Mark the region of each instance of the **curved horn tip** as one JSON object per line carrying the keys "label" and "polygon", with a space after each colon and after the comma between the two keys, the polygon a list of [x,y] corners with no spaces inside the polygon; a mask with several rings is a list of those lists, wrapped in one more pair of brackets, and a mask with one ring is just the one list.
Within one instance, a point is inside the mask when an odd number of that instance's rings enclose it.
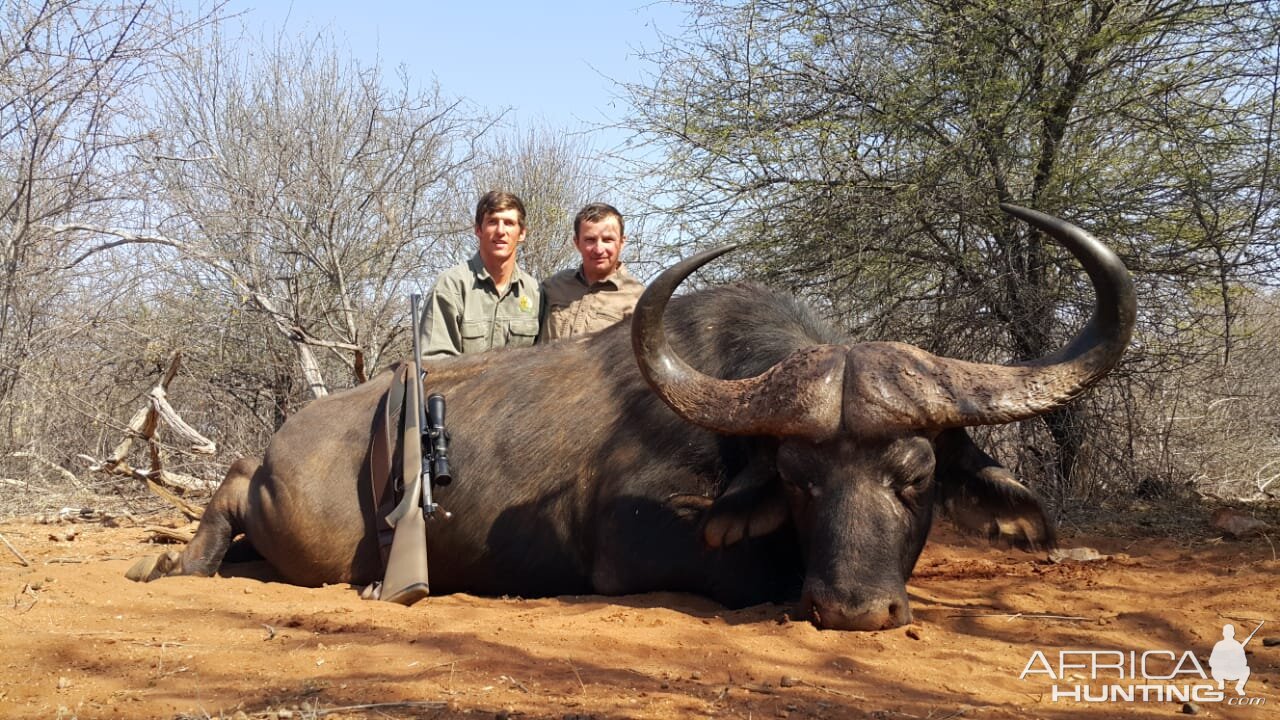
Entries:
{"label": "curved horn tip", "polygon": [[638,302],[637,308],[647,308],[656,302],[664,305],[677,286],[693,273],[716,258],[739,248],[739,244],[728,244],[698,252],[677,262],[663,271],[651,281]]}
{"label": "curved horn tip", "polygon": [[1008,202],[1001,202],[998,206],[1004,212],[1009,215],[1016,217],[1025,221],[1032,222],[1032,218],[1039,217],[1047,219],[1057,219],[1042,212]]}
{"label": "curved horn tip", "polygon": [[[1000,203],[999,206],[1002,211],[1056,237],[1060,243],[1070,246],[1070,241],[1060,237],[1064,234],[1072,238],[1087,238],[1094,242],[1098,242],[1089,232],[1062,218],[1040,211],[1009,203]],[[1103,246],[1102,251],[1108,254],[1113,252]]]}
{"label": "curved horn tip", "polygon": [[731,243],[712,248],[696,253],[688,258],[685,262],[698,260],[699,266],[730,252],[740,249],[741,245],[737,243]]}

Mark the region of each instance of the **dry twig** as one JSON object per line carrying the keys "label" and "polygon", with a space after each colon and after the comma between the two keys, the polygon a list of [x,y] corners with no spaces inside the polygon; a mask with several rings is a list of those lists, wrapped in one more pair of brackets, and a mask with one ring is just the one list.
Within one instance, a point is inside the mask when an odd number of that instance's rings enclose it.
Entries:
{"label": "dry twig", "polygon": [[82,486],[76,475],[65,468],[50,460],[33,452],[25,451],[18,451],[10,453],[11,457],[28,459],[52,469],[59,473],[62,477],[70,482],[77,487]]}
{"label": "dry twig", "polygon": [[398,702],[375,703],[337,707],[314,710],[315,717],[322,717],[330,714],[354,711],[399,708],[443,709],[447,708],[447,703],[439,701],[404,701]]}
{"label": "dry twig", "polygon": [[513,677],[504,675],[499,678],[501,680],[505,680],[514,687],[525,693],[530,693],[530,690],[522,683]]}
{"label": "dry twig", "polygon": [[1088,618],[1076,616],[1064,616],[1044,614],[1008,613],[954,613],[947,616],[953,617],[986,618],[984,617],[1005,618],[1010,621],[1017,619],[1027,619],[1079,621],[1086,621]]}
{"label": "dry twig", "polygon": [[1219,617],[1229,620],[1233,620],[1239,622],[1269,622],[1273,620],[1268,618],[1256,617],[1249,617],[1219,613]]}
{"label": "dry twig", "polygon": [[574,664],[570,661],[566,661],[572,671],[574,675],[577,680],[581,690],[584,694],[586,692],[585,685],[578,670]]}
{"label": "dry twig", "polygon": [[0,533],[0,540],[17,558],[24,567],[30,567],[31,563],[27,560],[17,548],[12,545],[2,533]]}
{"label": "dry twig", "polygon": [[869,698],[857,694],[838,691],[830,688],[807,681],[801,680],[798,684],[813,688],[821,692],[841,697],[850,698],[865,701]]}

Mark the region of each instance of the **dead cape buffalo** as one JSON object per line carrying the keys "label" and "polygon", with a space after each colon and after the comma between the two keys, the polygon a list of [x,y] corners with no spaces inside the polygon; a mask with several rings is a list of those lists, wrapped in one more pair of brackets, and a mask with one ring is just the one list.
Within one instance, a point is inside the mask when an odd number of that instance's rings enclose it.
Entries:
{"label": "dead cape buffalo", "polygon": [[[911,621],[905,585],[930,530],[935,504],[948,508],[962,526],[1036,546],[1052,542],[1052,533],[1036,498],[970,441],[964,427],[1028,419],[1061,406],[1112,369],[1127,344],[1135,318],[1134,288],[1120,259],[1088,234],[1056,218],[1011,206],[1006,211],[1036,226],[1068,248],[1087,270],[1096,291],[1095,309],[1086,327],[1064,348],[1046,359],[1001,366],[941,358],[910,345],[888,342],[853,343],[791,298],[748,283],[715,287],[670,299],[678,283],[724,249],[694,256],[665,271],[643,295],[632,324],[556,344],[456,358],[429,364],[428,390],[448,397],[455,483],[437,491],[436,500],[454,516],[429,525],[431,590],[495,595],[618,594],[664,590],[700,593],[731,607],[799,597],[806,615],[822,628],[882,629]],[[365,466],[376,405],[391,382],[386,372],[363,385],[315,402],[289,419],[273,437],[262,461],[234,463],[185,551],[141,560],[130,573],[136,579],[215,573],[233,537],[240,532],[286,580],[302,585],[344,582],[364,585],[382,576]]]}

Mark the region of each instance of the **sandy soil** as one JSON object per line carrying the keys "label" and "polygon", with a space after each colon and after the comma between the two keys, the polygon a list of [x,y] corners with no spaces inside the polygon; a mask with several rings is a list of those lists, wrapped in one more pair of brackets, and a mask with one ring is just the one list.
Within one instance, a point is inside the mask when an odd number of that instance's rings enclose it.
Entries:
{"label": "sandy soil", "polygon": [[[1088,703],[1052,698],[1053,686],[1132,684],[1106,669],[1092,682],[1087,669],[1072,669],[1058,682],[1042,671],[1019,678],[1038,649],[1054,664],[1063,649],[1192,652],[1207,673],[1209,653],[1227,621],[1248,631],[1265,619],[1266,624],[1247,647],[1251,675],[1244,705],[1197,702],[1202,717],[1273,718],[1280,709],[1280,645],[1263,645],[1280,637],[1280,564],[1265,537],[1247,541],[1067,538],[1066,546],[1090,546],[1112,557],[1096,562],[1053,564],[1043,556],[989,547],[937,528],[909,587],[916,621],[906,628],[876,633],[825,632],[789,617],[793,607],[765,606],[730,612],[700,598],[673,594],[528,600],[457,595],[430,598],[411,608],[361,600],[348,585],[306,589],[275,582],[261,564],[227,566],[229,577],[165,579],[145,586],[124,580],[123,572],[137,556],[157,551],[142,527],[7,522],[0,531],[31,564],[0,546],[0,717],[333,718],[874,718],[1169,717],[1188,710],[1180,701]],[[1152,660],[1152,674],[1172,670],[1166,655]],[[1182,673],[1177,682],[1204,682]]]}

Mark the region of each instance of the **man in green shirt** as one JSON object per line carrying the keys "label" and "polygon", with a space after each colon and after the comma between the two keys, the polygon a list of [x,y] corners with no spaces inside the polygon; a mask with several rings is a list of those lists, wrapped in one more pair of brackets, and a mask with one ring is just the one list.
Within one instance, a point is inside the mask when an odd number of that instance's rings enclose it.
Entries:
{"label": "man in green shirt", "polygon": [[625,241],[623,217],[617,209],[605,203],[593,203],[580,210],[574,221],[574,243],[583,260],[578,267],[566,269],[546,279],[542,287],[544,310],[540,338],[542,342],[599,331],[629,317],[645,287],[623,267],[620,257]]}
{"label": "man in green shirt", "polygon": [[541,296],[537,281],[518,267],[516,260],[517,248],[526,236],[525,210],[522,201],[512,193],[491,191],[481,198],[476,207],[474,232],[478,241],[478,251],[470,260],[446,270],[438,277],[425,305],[419,327],[423,357],[439,357],[481,352],[500,347],[532,346],[538,336]]}

